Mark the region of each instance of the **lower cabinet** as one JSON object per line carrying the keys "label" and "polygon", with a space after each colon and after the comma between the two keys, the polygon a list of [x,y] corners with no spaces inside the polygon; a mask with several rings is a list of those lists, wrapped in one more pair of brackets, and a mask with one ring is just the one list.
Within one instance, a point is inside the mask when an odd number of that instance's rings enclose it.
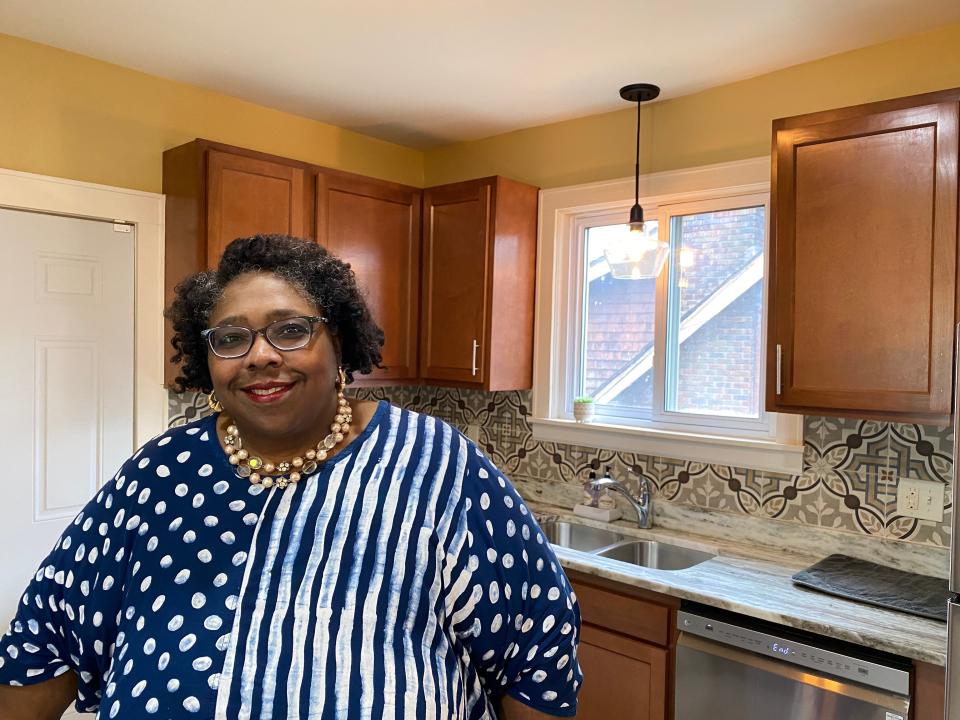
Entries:
{"label": "lower cabinet", "polygon": [[[677,612],[679,600],[568,570],[567,574],[577,595],[582,617],[582,625],[578,657],[584,677],[578,700],[577,720],[673,720],[677,629]],[[943,720],[945,668],[917,661],[914,666],[911,715],[909,720]]]}
{"label": "lower cabinet", "polygon": [[588,720],[671,720],[673,716],[673,692],[676,638],[676,612],[679,600],[567,571],[581,608],[582,626],[578,657],[584,678],[579,697],[577,718]]}
{"label": "lower cabinet", "polygon": [[922,662],[915,662],[912,720],[942,720],[945,716],[945,668]]}
{"label": "lower cabinet", "polygon": [[667,669],[669,654],[667,650],[584,622],[579,649],[579,658],[584,676],[584,683],[580,694],[577,718],[604,720],[615,718],[643,720],[664,720],[666,716]]}

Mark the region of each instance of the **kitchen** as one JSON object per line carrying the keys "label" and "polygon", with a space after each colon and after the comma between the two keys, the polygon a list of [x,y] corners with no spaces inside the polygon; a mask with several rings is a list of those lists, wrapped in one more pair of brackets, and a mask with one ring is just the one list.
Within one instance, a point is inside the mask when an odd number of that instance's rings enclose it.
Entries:
{"label": "kitchen", "polygon": [[[215,77],[185,76],[69,38],[56,39],[9,9],[0,43],[0,64],[15,68],[0,146],[0,167],[9,169],[0,206],[133,221],[135,216],[18,198],[21,172],[124,189],[144,202],[163,195],[163,211],[137,223],[134,384],[136,443],[206,412],[206,395],[173,392],[160,323],[151,324],[179,276],[208,267],[234,236],[277,229],[314,238],[352,262],[387,333],[383,369],[357,383],[356,394],[442,417],[474,440],[508,476],[537,515],[577,591],[583,613],[581,717],[697,718],[696,693],[734,705],[704,674],[728,677],[695,630],[699,618],[828,652],[873,663],[895,679],[881,688],[820,668],[813,677],[850,690],[843,698],[888,697],[887,717],[943,718],[947,623],[796,587],[791,576],[836,553],[942,581],[950,575],[957,216],[957,100],[960,36],[955,7],[931,3],[912,31],[901,15],[855,40],[774,65],[761,60],[729,77],[682,92],[637,57],[600,89],[611,100],[594,113],[557,110],[544,121],[425,129],[391,108],[381,118],[323,123],[324,111],[272,96],[220,90]],[[635,276],[621,245],[606,242],[601,229],[625,224],[636,197],[647,215],[645,235],[690,244],[693,263],[670,282]],[[778,715],[797,717],[876,717],[823,711],[822,698],[766,682]],[[749,362],[710,369],[704,349],[684,355],[700,339],[722,344],[740,331]],[[723,392],[704,397],[654,378],[674,377],[686,357],[700,389],[719,375],[738,376]],[[760,677],[785,679],[799,668],[727,643],[724,657],[749,658]],[[843,142],[873,138],[879,126],[898,138],[899,156],[865,146],[850,164]],[[659,83],[664,97],[633,107],[616,91],[635,79]],[[711,283],[697,329],[670,304]],[[683,431],[678,414],[700,419],[719,397],[729,422]],[[583,488],[590,474],[622,482],[633,499]],[[597,397],[590,422],[574,422],[574,397]],[[922,253],[896,252],[895,231],[927,243]],[[74,496],[34,524],[65,525]],[[162,229],[165,245],[140,247],[152,224]],[[888,253],[864,253],[864,225]],[[892,172],[905,161],[927,164],[927,175]],[[465,231],[483,240],[479,247],[459,241]],[[740,254],[721,255],[716,238]],[[477,118],[504,114],[485,106]],[[902,588],[904,575],[885,579]],[[6,438],[19,431],[10,418]]]}

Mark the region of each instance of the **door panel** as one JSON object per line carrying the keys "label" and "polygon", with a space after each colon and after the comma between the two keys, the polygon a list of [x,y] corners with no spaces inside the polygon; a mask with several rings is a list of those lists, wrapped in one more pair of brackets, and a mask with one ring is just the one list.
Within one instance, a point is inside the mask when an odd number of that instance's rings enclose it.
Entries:
{"label": "door panel", "polygon": [[[956,287],[957,194],[957,103],[945,103],[885,110],[865,110],[863,115],[797,127],[775,126],[773,281],[767,407],[772,410],[834,409],[846,413],[906,413],[922,419],[947,418],[951,405],[952,337]],[[778,343],[781,351],[779,396],[775,368]]]}
{"label": "door panel", "polygon": [[578,657],[584,676],[583,686],[579,696],[577,718],[581,720],[608,720],[613,717],[628,720],[664,720],[666,709],[668,651],[588,624],[582,625]]}
{"label": "door panel", "polygon": [[430,189],[424,192],[424,221],[423,334],[421,353],[421,378],[482,384],[486,376],[485,362],[487,329],[489,233],[492,188],[486,182],[470,182]]}
{"label": "door panel", "polygon": [[375,180],[323,173],[318,178],[318,242],[335,254],[350,263],[365,294],[374,319],[386,334],[382,352],[384,369],[374,369],[370,375],[358,376],[360,380],[415,380],[417,375],[420,251],[420,215],[421,191]]}
{"label": "door panel", "polygon": [[207,267],[215,268],[227,244],[237,238],[262,233],[288,234],[298,236],[304,235],[303,169],[270,161],[210,150],[207,160]]}
{"label": "door panel", "polygon": [[0,375],[17,380],[6,384],[0,416],[0,435],[8,467],[21,469],[19,481],[7,484],[0,533],[0,545],[17,550],[7,554],[0,590],[0,613],[5,621],[12,617],[17,601],[38,566],[72,518],[133,451],[134,307],[134,232],[116,232],[112,223],[0,209],[0,232],[8,265],[18,268],[0,284],[0,302],[10,310],[4,318],[4,351],[0,356]]}
{"label": "door panel", "polygon": [[699,720],[708,716],[712,720],[766,720],[773,716],[787,720],[906,720],[910,715],[910,698],[815,672],[784,662],[693,636],[682,635],[677,647],[675,720]]}

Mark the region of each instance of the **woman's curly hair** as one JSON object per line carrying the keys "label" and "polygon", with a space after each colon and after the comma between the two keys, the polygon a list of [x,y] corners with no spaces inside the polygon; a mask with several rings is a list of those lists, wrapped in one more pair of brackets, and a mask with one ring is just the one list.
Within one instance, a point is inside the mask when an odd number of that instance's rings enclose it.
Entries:
{"label": "woman's curly hair", "polygon": [[355,372],[369,373],[374,366],[380,367],[384,333],[373,320],[350,265],[342,261],[314,242],[285,235],[256,235],[235,240],[227,246],[216,270],[200,272],[186,278],[176,286],[174,300],[164,314],[172,323],[174,332],[171,342],[175,352],[170,361],[176,363],[182,361],[181,373],[176,379],[176,390],[195,389],[210,393],[213,389],[207,361],[208,345],[200,334],[208,325],[210,315],[228,283],[246,272],[270,272],[289,282],[311,300],[329,320],[327,327],[338,339],[342,366],[350,383]]}

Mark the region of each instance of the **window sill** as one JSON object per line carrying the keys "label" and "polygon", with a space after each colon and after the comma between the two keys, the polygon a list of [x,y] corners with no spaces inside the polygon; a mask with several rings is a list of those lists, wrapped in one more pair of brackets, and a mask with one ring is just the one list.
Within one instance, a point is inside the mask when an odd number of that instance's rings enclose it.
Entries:
{"label": "window sill", "polygon": [[563,419],[529,418],[534,438],[541,441],[556,442],[632,452],[652,456],[692,460],[705,463],[747,468],[787,474],[800,474],[802,470],[803,444],[788,444],[770,440],[748,439],[598,423],[581,423]]}

